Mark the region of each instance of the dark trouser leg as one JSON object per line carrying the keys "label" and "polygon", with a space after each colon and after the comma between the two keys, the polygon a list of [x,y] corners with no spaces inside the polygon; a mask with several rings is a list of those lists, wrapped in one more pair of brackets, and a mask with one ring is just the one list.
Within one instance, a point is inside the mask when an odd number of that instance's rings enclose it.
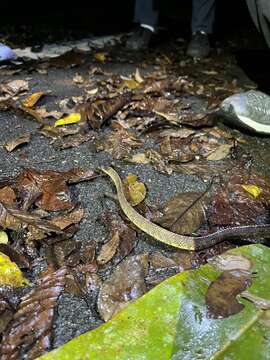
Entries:
{"label": "dark trouser leg", "polygon": [[155,8],[154,4],[154,0],[136,0],[135,7],[134,22],[142,24],[146,24],[155,27],[157,23],[158,19],[158,12]]}
{"label": "dark trouser leg", "polygon": [[215,17],[215,4],[216,0],[193,0],[192,3],[192,22],[191,20],[192,33],[194,33],[198,31],[203,31],[209,34],[213,33],[213,28]]}
{"label": "dark trouser leg", "polygon": [[270,48],[270,1],[268,0],[246,0],[250,13],[251,16],[255,24],[259,31],[263,34],[268,45]]}

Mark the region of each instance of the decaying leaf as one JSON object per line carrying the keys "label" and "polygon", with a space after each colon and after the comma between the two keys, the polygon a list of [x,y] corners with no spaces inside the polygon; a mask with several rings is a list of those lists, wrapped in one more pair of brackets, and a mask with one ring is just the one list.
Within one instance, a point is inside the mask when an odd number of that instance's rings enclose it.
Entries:
{"label": "decaying leaf", "polygon": [[141,254],[132,257],[124,261],[119,265],[117,267],[112,275],[102,284],[98,299],[98,310],[102,318],[107,321],[114,315],[125,307],[130,303],[142,295],[146,292],[146,286],[144,280],[148,270],[148,256],[145,254]]}
{"label": "decaying leaf", "polygon": [[22,299],[13,318],[6,329],[2,339],[1,350],[1,360],[15,360],[21,358],[27,353],[27,359],[34,359],[41,355],[51,347],[51,332],[55,309],[58,297],[64,289],[65,281],[65,277],[67,272],[66,268],[62,268],[54,272],[51,268],[44,272],[37,281],[37,286],[26,295]]}
{"label": "decaying leaf", "polygon": [[160,218],[155,220],[158,224],[174,232],[181,234],[190,234],[197,231],[203,222],[205,218],[205,213],[204,208],[205,202],[202,197],[202,193],[189,192],[180,194],[174,197],[167,202],[164,207],[164,215]]}
{"label": "decaying leaf", "polygon": [[13,189],[9,186],[4,186],[4,187],[0,189],[0,202],[4,204],[6,206],[10,206],[11,208],[14,204],[16,200],[16,195]]}
{"label": "decaying leaf", "polygon": [[127,159],[130,162],[140,164],[147,164],[151,161],[146,157],[146,154],[144,153],[138,153],[131,156],[131,157]]}
{"label": "decaying leaf", "polygon": [[142,202],[145,198],[146,194],[146,189],[145,184],[137,181],[137,175],[133,174],[130,173],[125,179],[124,181],[124,185],[126,192],[127,197],[130,202],[132,206],[135,206]]}
{"label": "decaying leaf", "polygon": [[103,150],[109,153],[113,158],[117,159],[121,159],[127,156],[130,150],[136,148],[140,147],[143,143],[143,141],[139,139],[134,135],[132,133],[125,130],[119,130],[105,136],[101,141],[99,141],[96,145],[97,152]]}
{"label": "decaying leaf", "polygon": [[30,133],[26,133],[24,134],[23,134],[18,137],[7,142],[6,142],[4,146],[7,151],[10,152],[17,148],[18,146],[26,144],[30,141],[31,137],[31,135]]}
{"label": "decaying leaf", "polygon": [[28,284],[28,280],[24,277],[21,271],[17,265],[13,262],[12,262],[8,256],[2,253],[0,253],[0,286],[5,285],[10,285],[14,287],[19,287]]}
{"label": "decaying leaf", "polygon": [[117,231],[116,231],[109,241],[105,243],[102,247],[99,255],[97,258],[97,262],[102,265],[105,264],[112,259],[116,252],[120,242],[119,232]]}
{"label": "decaying leaf", "polygon": [[114,114],[131,101],[131,93],[126,93],[124,94],[112,99],[99,99],[93,102],[87,102],[83,105],[79,105],[76,110],[81,114],[82,122],[89,122],[93,130],[98,130],[101,128],[105,121],[112,117]]}
{"label": "decaying leaf", "polygon": [[225,318],[238,313],[244,308],[244,305],[240,303],[236,300],[236,296],[245,290],[251,285],[251,272],[237,269],[237,270],[224,271],[217,279],[212,282],[207,291],[205,298],[206,303],[210,316],[214,318]]}
{"label": "decaying leaf", "polygon": [[36,92],[29,96],[25,99],[23,100],[22,105],[25,107],[32,108],[44,94],[43,92]]}
{"label": "decaying leaf", "polygon": [[225,158],[229,155],[233,146],[230,144],[224,144],[222,145],[221,145],[215,150],[207,156],[207,160],[215,161],[224,159]]}
{"label": "decaying leaf", "polygon": [[106,211],[101,215],[101,220],[104,224],[108,230],[108,239],[102,248],[100,254],[98,258],[98,262],[103,265],[112,259],[115,259],[116,263],[118,263],[130,253],[133,249],[135,245],[136,236],[136,232],[125,224],[125,222],[114,213]]}
{"label": "decaying leaf", "polygon": [[6,93],[12,96],[14,96],[21,92],[28,91],[28,81],[24,80],[18,80],[20,79],[16,80],[9,81],[0,85],[0,90],[4,93]]}
{"label": "decaying leaf", "polygon": [[72,136],[67,137],[63,139],[57,139],[53,144],[53,146],[57,149],[63,150],[66,149],[74,147],[78,147],[80,145],[84,143],[95,139],[96,138],[96,134],[93,132],[89,132],[84,134],[80,133],[76,134]]}

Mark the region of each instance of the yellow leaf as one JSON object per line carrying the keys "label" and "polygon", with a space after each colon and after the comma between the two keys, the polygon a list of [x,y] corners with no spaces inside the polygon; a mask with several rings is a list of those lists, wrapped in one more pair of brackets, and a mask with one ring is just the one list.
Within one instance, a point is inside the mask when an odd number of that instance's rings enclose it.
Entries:
{"label": "yellow leaf", "polygon": [[12,262],[8,256],[2,253],[0,253],[0,285],[10,285],[14,287],[18,287],[29,284],[28,280],[24,278],[22,273],[18,266],[17,267],[16,263]]}
{"label": "yellow leaf", "polygon": [[38,92],[34,93],[26,98],[22,103],[22,105],[28,108],[32,108],[37,102],[44,94],[43,92]]}
{"label": "yellow leaf", "polygon": [[106,59],[106,53],[102,52],[98,52],[94,54],[94,58],[98,61],[102,63],[104,63]]}
{"label": "yellow leaf", "polygon": [[73,124],[79,122],[81,119],[81,114],[79,113],[73,113],[63,118],[57,120],[54,125],[55,127],[64,125]]}
{"label": "yellow leaf", "polygon": [[146,195],[146,189],[144,184],[142,183],[137,181],[137,176],[134,174],[129,173],[124,182],[124,184],[127,190],[129,200],[132,206],[136,206],[137,205],[143,201]]}
{"label": "yellow leaf", "polygon": [[7,244],[8,242],[8,236],[5,231],[1,230],[0,233],[0,244]]}
{"label": "yellow leaf", "polygon": [[123,88],[126,87],[131,90],[138,88],[140,85],[136,80],[132,79],[124,79],[122,83],[122,86]]}
{"label": "yellow leaf", "polygon": [[249,185],[243,184],[241,185],[243,189],[255,198],[256,198],[261,194],[262,190],[261,188],[255,185]]}

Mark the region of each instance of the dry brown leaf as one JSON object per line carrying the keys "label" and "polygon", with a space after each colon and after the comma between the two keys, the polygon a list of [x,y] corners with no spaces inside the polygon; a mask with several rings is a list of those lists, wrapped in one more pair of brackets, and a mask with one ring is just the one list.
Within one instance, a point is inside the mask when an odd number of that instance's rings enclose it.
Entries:
{"label": "dry brown leaf", "polygon": [[14,80],[3,83],[0,86],[0,90],[2,90],[2,92],[7,93],[11,96],[14,96],[21,92],[28,91],[29,87],[28,86],[28,82],[29,81],[17,79],[19,80]]}
{"label": "dry brown leaf", "polygon": [[164,207],[164,215],[160,218],[156,220],[158,224],[176,233],[183,234],[190,234],[196,231],[201,225],[204,220],[205,216],[204,209],[204,202],[201,197],[203,195],[200,193],[190,192],[188,193],[184,193],[174,197],[169,200]]}
{"label": "dry brown leaf", "polygon": [[102,284],[98,298],[98,310],[102,318],[107,321],[114,315],[127,306],[131,302],[135,300],[147,291],[144,279],[148,271],[148,254],[141,254],[129,258],[118,265],[112,275]]}
{"label": "dry brown leaf", "polygon": [[132,133],[122,129],[114,132],[105,136],[102,140],[98,142],[96,147],[97,151],[103,150],[109,153],[113,158],[117,159],[121,159],[127,156],[130,150],[136,148],[140,147],[143,143],[143,141],[139,139],[134,135]]}
{"label": "dry brown leaf", "polygon": [[57,300],[64,288],[65,282],[65,277],[67,272],[66,268],[61,268],[54,273],[50,268],[41,275],[37,282],[37,287],[23,297],[12,320],[6,329],[2,339],[1,348],[1,360],[16,360],[23,357],[26,351],[28,360],[35,359],[50,349],[52,337],[51,331],[52,329],[55,308],[57,304]]}
{"label": "dry brown leaf", "polygon": [[120,232],[116,231],[109,241],[105,243],[102,247],[99,255],[97,258],[97,260],[98,264],[103,265],[110,261],[112,259],[116,252],[118,248],[120,241],[119,233]]}
{"label": "dry brown leaf", "polygon": [[4,146],[7,151],[10,152],[17,148],[18,146],[26,144],[30,141],[31,137],[31,135],[30,133],[26,133],[24,134],[23,134],[18,137],[7,142],[6,142]]}
{"label": "dry brown leaf", "polygon": [[0,202],[4,204],[5,206],[12,207],[15,203],[16,199],[16,195],[13,189],[9,186],[6,186],[0,189]]}
{"label": "dry brown leaf", "polygon": [[25,107],[30,108],[32,108],[44,94],[43,92],[36,92],[29,96],[25,99],[22,101],[22,105]]}
{"label": "dry brown leaf", "polygon": [[214,161],[222,160],[223,159],[227,157],[230,153],[233,146],[232,144],[224,144],[222,145],[221,145],[207,156],[207,160]]}

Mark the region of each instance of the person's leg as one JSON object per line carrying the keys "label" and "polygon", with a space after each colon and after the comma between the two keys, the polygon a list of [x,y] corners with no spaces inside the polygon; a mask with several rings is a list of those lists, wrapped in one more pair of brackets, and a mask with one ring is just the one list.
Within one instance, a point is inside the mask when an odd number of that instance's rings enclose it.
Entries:
{"label": "person's leg", "polygon": [[155,9],[154,4],[154,0],[136,0],[135,6],[134,21],[136,23],[148,25],[154,28],[156,26],[158,19],[158,14],[159,16],[157,9]]}
{"label": "person's leg", "polygon": [[207,57],[210,53],[211,48],[208,35],[213,33],[213,30],[215,18],[215,0],[192,0],[192,16],[191,23],[192,37],[187,49],[187,54],[195,58],[200,58]]}
{"label": "person's leg", "polygon": [[215,4],[216,0],[193,0],[192,3],[192,16],[191,27],[192,33],[195,33],[200,31],[204,32],[208,34],[212,34],[213,33],[213,29],[215,18]]}
{"label": "person's leg", "polygon": [[249,10],[251,16],[257,28],[263,35],[268,46],[270,47],[270,1],[268,0],[257,0],[259,1],[251,0],[246,0]]}
{"label": "person's leg", "polygon": [[158,11],[156,8],[155,0],[136,0],[135,4],[134,17],[134,22],[139,24],[139,27],[126,42],[126,46],[129,50],[133,50],[137,51],[142,50],[148,48],[153,36],[158,19]]}

